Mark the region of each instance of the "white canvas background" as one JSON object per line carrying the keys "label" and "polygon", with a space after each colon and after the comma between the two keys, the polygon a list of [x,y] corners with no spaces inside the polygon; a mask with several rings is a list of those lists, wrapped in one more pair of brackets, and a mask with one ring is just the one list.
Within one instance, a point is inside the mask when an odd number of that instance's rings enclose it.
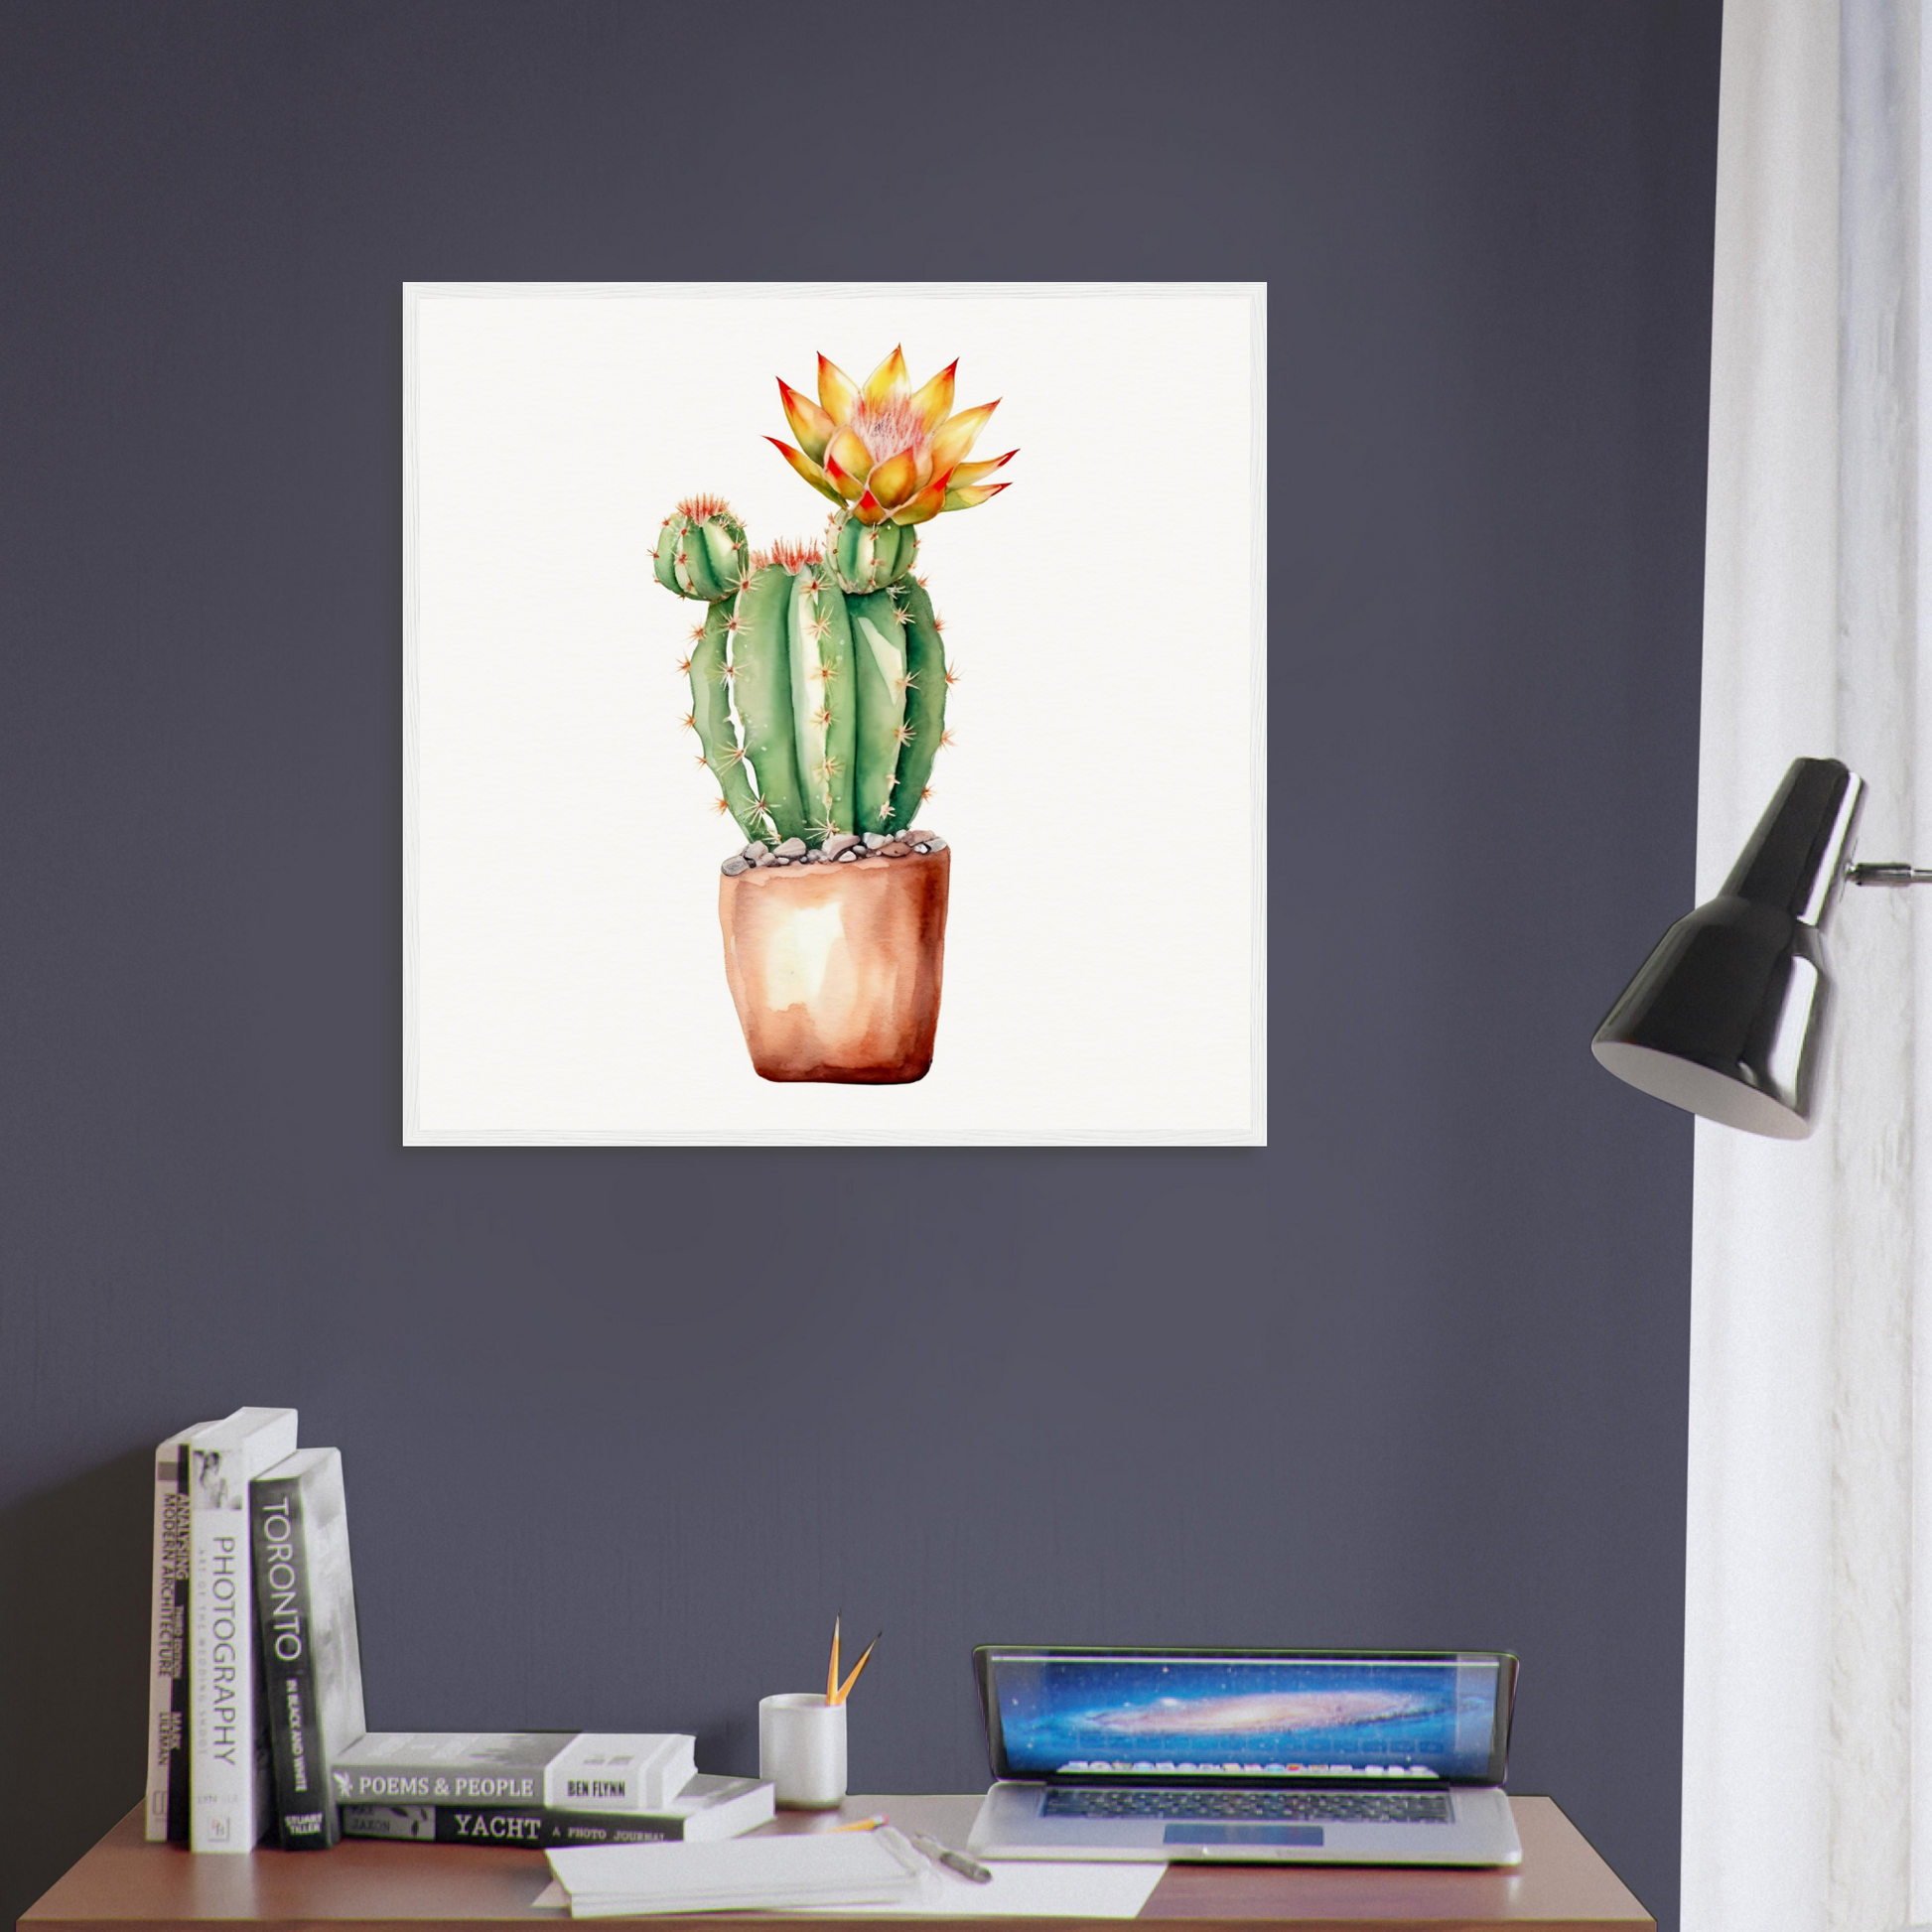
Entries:
{"label": "white canvas background", "polygon": [[[405,1139],[410,1142],[1251,1142],[1263,1139],[1261,964],[1261,291],[1251,288],[936,290],[412,285],[406,292],[406,785]],[[920,819],[954,848],[944,997],[933,1071],[910,1086],[772,1085],[753,1074],[725,982],[717,917],[718,864],[741,842],[698,759],[677,662],[704,608],[656,585],[647,553],[674,500],[699,488],[728,496],[757,545],[819,532],[830,509],[761,438],[789,435],[773,377],[813,395],[819,348],[859,380],[897,343],[916,384],[958,355],[957,407],[1004,398],[974,457],[1019,447],[1005,494],[922,526],[920,560],[960,677],[948,704],[958,746],[941,754]]]}

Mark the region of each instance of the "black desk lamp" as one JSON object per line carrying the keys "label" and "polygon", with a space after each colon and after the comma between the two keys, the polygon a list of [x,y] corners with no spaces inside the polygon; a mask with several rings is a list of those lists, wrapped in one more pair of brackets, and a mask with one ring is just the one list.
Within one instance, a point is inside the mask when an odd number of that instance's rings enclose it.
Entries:
{"label": "black desk lamp", "polygon": [[1798,759],[1793,764],[1718,896],[1671,926],[1592,1036],[1592,1053],[1609,1071],[1641,1090],[1730,1127],[1792,1141],[1809,1136],[1815,1080],[1832,989],[1821,932],[1842,884],[1900,886],[1932,882],[1932,872],[1901,864],[1852,864],[1852,849],[1865,787],[1862,779],[1836,759]]}

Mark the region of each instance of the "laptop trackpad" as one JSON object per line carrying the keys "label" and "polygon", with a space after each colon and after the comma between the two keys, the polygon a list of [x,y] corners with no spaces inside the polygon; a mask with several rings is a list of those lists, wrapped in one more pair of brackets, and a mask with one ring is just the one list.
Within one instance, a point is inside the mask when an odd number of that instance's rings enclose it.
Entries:
{"label": "laptop trackpad", "polygon": [[1323,1844],[1323,1828],[1318,1826],[1256,1823],[1175,1823],[1167,1825],[1164,1842],[1173,1845],[1253,1845],[1318,1847]]}

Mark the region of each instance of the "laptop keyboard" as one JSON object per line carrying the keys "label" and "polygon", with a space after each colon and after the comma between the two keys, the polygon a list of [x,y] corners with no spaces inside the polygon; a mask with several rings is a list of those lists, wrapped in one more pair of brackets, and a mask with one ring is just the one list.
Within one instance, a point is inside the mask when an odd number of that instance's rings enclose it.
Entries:
{"label": "laptop keyboard", "polygon": [[1041,1816],[1100,1818],[1180,1818],[1358,1823],[1451,1823],[1449,1795],[1442,1790],[1341,1790],[1313,1789],[1270,1790],[1247,1788],[1188,1790],[1170,1788],[1051,1788],[1046,1792]]}

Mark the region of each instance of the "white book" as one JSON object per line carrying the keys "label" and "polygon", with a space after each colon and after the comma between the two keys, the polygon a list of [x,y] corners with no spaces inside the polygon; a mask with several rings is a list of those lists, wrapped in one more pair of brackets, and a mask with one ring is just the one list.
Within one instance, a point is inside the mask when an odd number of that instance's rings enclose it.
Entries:
{"label": "white book", "polygon": [[258,1692],[259,1661],[251,1581],[248,1486],[251,1479],[296,1450],[297,1413],[294,1409],[245,1408],[190,1439],[191,1490],[190,1721],[191,1846],[195,1852],[250,1854],[269,1822],[269,1756]]}
{"label": "white book", "polygon": [[671,1804],[695,1776],[695,1738],[689,1734],[628,1734],[582,1732],[367,1732],[337,1754],[331,1768],[339,1804],[527,1805],[589,1812],[661,1811]]}
{"label": "white book", "polygon": [[545,1767],[545,1803],[553,1808],[592,1811],[662,1809],[676,1799],[695,1775],[695,1737],[689,1733],[624,1734],[582,1732]]}
{"label": "white book", "polygon": [[186,1648],[191,1566],[187,1444],[191,1436],[213,1425],[206,1421],[169,1437],[156,1449],[150,1631],[151,1653],[148,1762],[144,1814],[146,1839],[164,1843],[172,1833],[185,1841],[187,1834],[187,1719],[189,1680]]}

